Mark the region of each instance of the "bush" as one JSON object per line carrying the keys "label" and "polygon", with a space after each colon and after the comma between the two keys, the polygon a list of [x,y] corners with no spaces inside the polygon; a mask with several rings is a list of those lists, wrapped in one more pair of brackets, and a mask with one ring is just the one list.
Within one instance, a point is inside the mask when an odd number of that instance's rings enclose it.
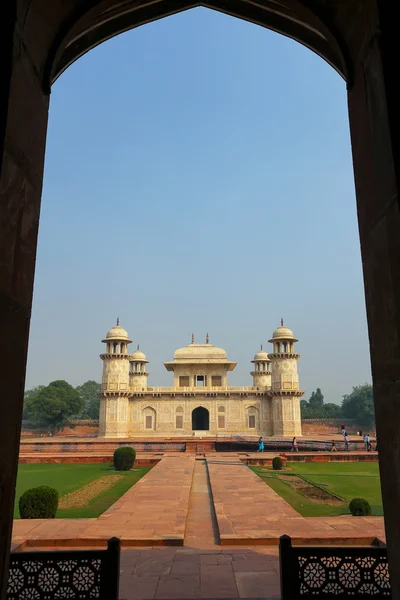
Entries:
{"label": "bush", "polygon": [[136,454],[135,450],[130,447],[121,447],[115,450],[113,459],[114,465],[115,470],[120,471],[126,471],[130,470],[133,466],[135,460]]}
{"label": "bush", "polygon": [[350,511],[353,516],[367,516],[371,515],[371,509],[370,505],[366,499],[360,498],[354,498],[350,503],[349,507]]}
{"label": "bush", "polygon": [[283,465],[283,461],[281,457],[279,456],[277,456],[273,458],[272,462],[272,466],[274,470],[282,470]]}
{"label": "bush", "polygon": [[47,486],[42,486],[29,489],[22,494],[19,500],[19,507],[20,517],[23,519],[37,519],[54,518],[57,511],[59,498],[58,493],[55,489]]}

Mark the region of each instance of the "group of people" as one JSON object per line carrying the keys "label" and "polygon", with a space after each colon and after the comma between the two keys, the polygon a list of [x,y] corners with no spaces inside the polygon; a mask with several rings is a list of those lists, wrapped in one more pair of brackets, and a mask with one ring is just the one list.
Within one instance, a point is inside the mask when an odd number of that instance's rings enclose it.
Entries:
{"label": "group of people", "polygon": [[[344,449],[345,451],[349,451],[349,438],[344,424],[342,424],[341,427],[341,432],[343,436],[344,442]],[[372,446],[370,437],[368,433],[366,433],[364,437],[365,450],[369,453],[372,449]],[[337,451],[335,440],[332,441],[331,451]],[[375,449],[377,452],[378,448],[377,439],[376,441],[376,447]],[[359,434],[360,436],[360,432],[356,432]]]}
{"label": "group of people", "polygon": [[[300,451],[298,449],[297,440],[295,436],[292,440],[291,447],[291,452],[296,452]],[[260,437],[258,441],[258,448],[257,452],[264,452],[264,444],[263,437]]]}
{"label": "group of people", "polygon": [[[344,444],[344,451],[349,451],[349,439],[344,423],[341,426],[341,432],[343,436]],[[370,437],[368,433],[364,437],[365,450],[369,453],[372,449],[372,446]],[[298,446],[296,437],[293,437],[291,444],[291,452],[299,452]],[[258,441],[258,448],[257,452],[264,452],[264,444],[263,437],[260,437]],[[336,452],[337,450],[335,440],[332,440],[331,452]],[[378,451],[378,444],[376,439],[376,446],[375,450]]]}

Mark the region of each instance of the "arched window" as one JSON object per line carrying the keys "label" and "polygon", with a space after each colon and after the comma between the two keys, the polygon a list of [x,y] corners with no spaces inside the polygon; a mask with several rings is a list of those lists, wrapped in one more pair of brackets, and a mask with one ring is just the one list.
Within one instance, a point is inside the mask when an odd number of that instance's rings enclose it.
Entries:
{"label": "arched window", "polygon": [[218,429],[224,429],[226,426],[225,411],[225,407],[223,406],[219,406],[218,409],[218,420],[217,418],[218,424]]}
{"label": "arched window", "polygon": [[151,407],[147,407],[143,410],[144,420],[144,429],[147,430],[156,430],[156,411]]}
{"label": "arched window", "polygon": [[259,428],[259,412],[257,408],[253,406],[247,408],[246,414],[247,420],[247,427],[250,429],[255,429]]}
{"label": "arched window", "polygon": [[183,407],[177,407],[176,410],[176,429],[183,429],[184,426],[183,421],[183,411],[184,413]]}

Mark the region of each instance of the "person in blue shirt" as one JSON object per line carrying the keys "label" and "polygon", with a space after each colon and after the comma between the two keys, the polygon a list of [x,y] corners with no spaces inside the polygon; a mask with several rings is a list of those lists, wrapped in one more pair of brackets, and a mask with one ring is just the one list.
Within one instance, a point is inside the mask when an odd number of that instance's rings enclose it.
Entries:
{"label": "person in blue shirt", "polygon": [[260,437],[258,442],[259,446],[257,452],[263,452],[264,450],[264,444],[263,439],[264,438]]}

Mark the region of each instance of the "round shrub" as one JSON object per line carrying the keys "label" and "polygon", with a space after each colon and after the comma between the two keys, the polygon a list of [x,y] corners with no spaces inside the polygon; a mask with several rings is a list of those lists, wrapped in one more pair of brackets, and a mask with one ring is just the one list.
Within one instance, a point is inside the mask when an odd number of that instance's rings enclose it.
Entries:
{"label": "round shrub", "polygon": [[22,494],[19,500],[19,507],[20,517],[23,519],[36,519],[54,518],[57,512],[59,497],[57,490],[47,486],[40,486],[38,487],[29,489]]}
{"label": "round shrub", "polygon": [[360,498],[354,498],[350,503],[349,507],[350,511],[353,516],[367,516],[371,515],[371,509],[370,505],[366,499]]}
{"label": "round shrub", "polygon": [[283,465],[283,461],[281,457],[279,456],[277,456],[273,458],[272,462],[272,466],[274,470],[282,470]]}
{"label": "round shrub", "polygon": [[133,467],[136,455],[136,453],[134,449],[130,447],[121,447],[116,449],[114,453],[113,460],[115,470],[120,471],[128,471]]}

